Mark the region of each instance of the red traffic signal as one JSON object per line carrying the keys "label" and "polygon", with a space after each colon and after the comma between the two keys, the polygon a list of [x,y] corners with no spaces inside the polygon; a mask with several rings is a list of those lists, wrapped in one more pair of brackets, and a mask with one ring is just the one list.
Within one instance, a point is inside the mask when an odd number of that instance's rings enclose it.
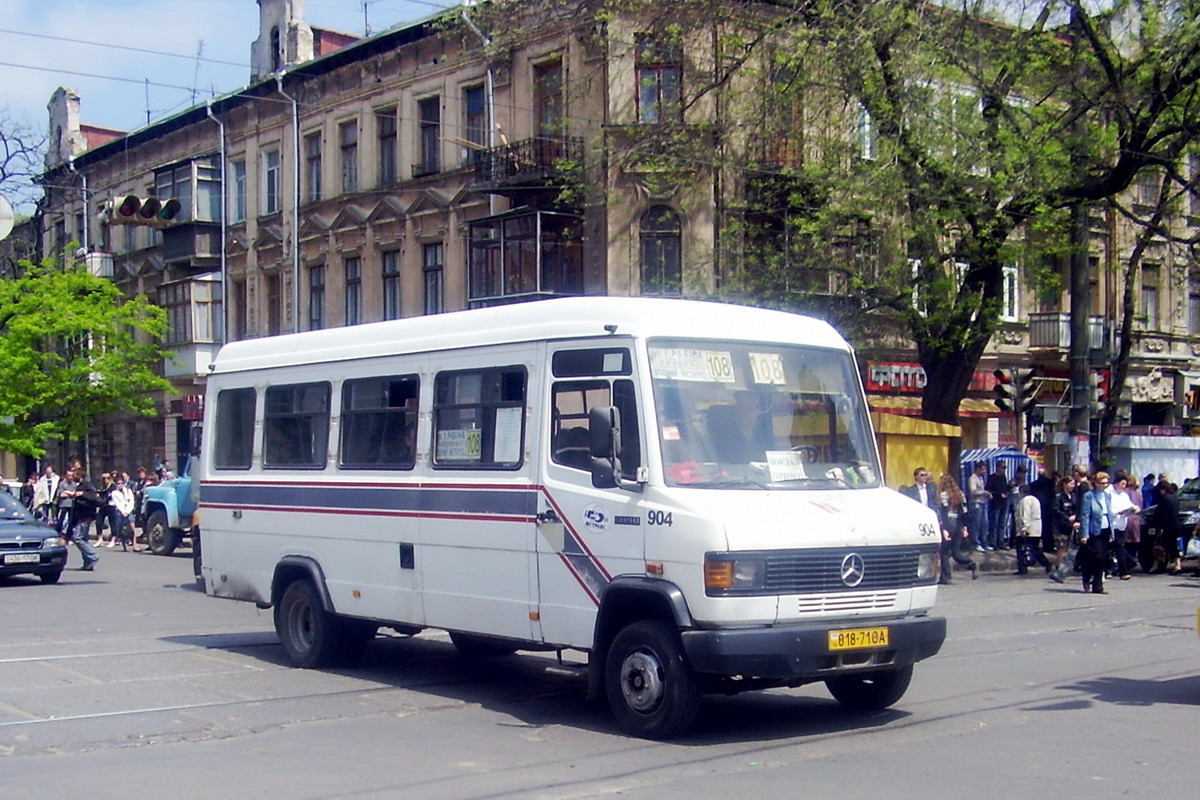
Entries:
{"label": "red traffic signal", "polygon": [[116,223],[144,225],[159,227],[176,222],[182,211],[182,204],[177,198],[162,200],[154,196],[143,199],[135,195],[127,195],[118,202],[113,201],[109,221]]}
{"label": "red traffic signal", "polygon": [[994,402],[998,409],[1005,412],[1013,410],[1015,403],[1015,391],[1011,371],[1003,369],[996,369],[993,373],[996,379],[993,391],[995,395]]}

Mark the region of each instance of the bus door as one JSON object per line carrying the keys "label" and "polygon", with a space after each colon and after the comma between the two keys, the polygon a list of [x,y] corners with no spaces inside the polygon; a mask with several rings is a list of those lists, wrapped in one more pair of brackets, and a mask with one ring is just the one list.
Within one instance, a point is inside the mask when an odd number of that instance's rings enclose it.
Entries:
{"label": "bus door", "polygon": [[537,549],[539,615],[543,639],[549,642],[590,646],[593,624],[601,595],[611,578],[624,574],[645,574],[641,494],[617,488],[597,489],[591,483],[588,411],[595,406],[614,406],[619,410],[622,429],[621,463],[623,476],[634,481],[644,453],[631,345],[574,345],[549,345],[547,363],[551,374],[545,388],[550,413],[544,419],[543,487],[539,498]]}

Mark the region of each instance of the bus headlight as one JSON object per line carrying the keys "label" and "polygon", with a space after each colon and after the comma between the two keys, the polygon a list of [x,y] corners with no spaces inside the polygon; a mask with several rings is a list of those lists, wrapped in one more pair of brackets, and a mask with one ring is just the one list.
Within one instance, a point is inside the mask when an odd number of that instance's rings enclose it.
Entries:
{"label": "bus headlight", "polygon": [[940,562],[939,555],[937,551],[919,553],[917,568],[917,579],[921,581],[930,581],[935,580],[939,577],[940,567]]}
{"label": "bus headlight", "polygon": [[765,585],[766,565],[763,559],[739,559],[725,556],[709,557],[705,561],[705,589],[709,594],[730,591],[760,589]]}

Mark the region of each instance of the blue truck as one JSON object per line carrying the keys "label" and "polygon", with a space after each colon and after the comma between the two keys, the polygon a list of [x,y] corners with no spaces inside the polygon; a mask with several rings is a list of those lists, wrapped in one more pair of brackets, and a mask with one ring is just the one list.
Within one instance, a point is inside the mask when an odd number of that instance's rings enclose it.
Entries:
{"label": "blue truck", "polygon": [[184,540],[188,539],[194,552],[198,552],[199,526],[198,512],[199,490],[199,479],[193,473],[197,460],[190,457],[186,462],[180,475],[143,489],[142,512],[145,522],[144,533],[150,550],[157,555],[171,555]]}

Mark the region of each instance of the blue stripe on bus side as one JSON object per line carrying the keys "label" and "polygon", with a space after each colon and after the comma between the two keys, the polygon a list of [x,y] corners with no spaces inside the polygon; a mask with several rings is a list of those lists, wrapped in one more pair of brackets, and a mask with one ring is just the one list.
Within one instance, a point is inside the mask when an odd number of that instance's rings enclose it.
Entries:
{"label": "blue stripe on bus side", "polygon": [[402,486],[392,487],[339,486],[335,484],[305,484],[289,485],[249,483],[205,484],[200,488],[202,504],[286,507],[355,511],[376,510],[381,512],[491,514],[533,517],[536,513],[537,491],[534,486],[510,490],[456,486],[451,488]]}

